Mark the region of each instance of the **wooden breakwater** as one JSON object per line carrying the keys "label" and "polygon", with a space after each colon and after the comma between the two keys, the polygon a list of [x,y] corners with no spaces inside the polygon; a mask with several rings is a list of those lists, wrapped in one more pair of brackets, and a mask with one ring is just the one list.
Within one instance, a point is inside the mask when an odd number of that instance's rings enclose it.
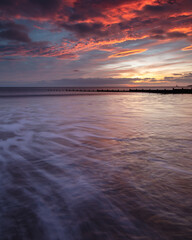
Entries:
{"label": "wooden breakwater", "polygon": [[125,90],[117,89],[113,89],[107,90],[109,89],[99,90],[96,91],[100,92],[137,92],[148,93],[152,93],[169,94],[192,94],[192,88],[189,89],[185,88],[177,89],[173,88],[171,89],[131,89]]}
{"label": "wooden breakwater", "polygon": [[192,88],[181,88],[163,89],[141,89],[143,88],[136,89],[138,88],[131,89],[133,88],[125,89],[110,89],[112,88],[106,89],[107,88],[103,89],[102,88],[96,89],[69,89],[71,88],[67,89],[64,91],[75,92],[73,91],[82,92],[90,92],[111,93],[118,93],[133,92],[150,93],[170,94],[192,94]]}
{"label": "wooden breakwater", "polygon": [[97,94],[122,93],[134,93],[132,92],[141,93],[149,93],[170,94],[192,94],[192,88],[187,87],[185,88],[154,88],[122,88],[104,88],[98,87],[100,88],[93,87],[95,88],[87,87],[0,87],[0,97],[19,96],[56,96],[77,95]]}

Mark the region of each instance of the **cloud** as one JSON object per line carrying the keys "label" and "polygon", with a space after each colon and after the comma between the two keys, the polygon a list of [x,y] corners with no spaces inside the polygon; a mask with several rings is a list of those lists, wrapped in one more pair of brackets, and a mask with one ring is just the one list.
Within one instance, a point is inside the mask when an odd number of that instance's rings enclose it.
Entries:
{"label": "cloud", "polygon": [[165,35],[158,34],[150,36],[152,39],[162,40],[166,39]]}
{"label": "cloud", "polygon": [[187,36],[187,34],[181,32],[175,31],[173,32],[168,32],[167,35],[168,38],[186,38]]}
{"label": "cloud", "polygon": [[47,81],[42,82],[42,81],[34,83],[35,86],[55,86],[74,87],[88,87],[86,86],[93,87],[105,86],[106,87],[126,85],[128,84],[132,85],[137,80],[139,80],[139,78],[82,78],[70,79],[66,78],[64,79],[63,79]]}
{"label": "cloud", "polygon": [[65,23],[60,26],[64,27],[67,30],[74,32],[77,36],[77,37],[81,37],[98,36],[102,36],[107,35],[106,31],[102,31],[103,27],[103,24],[99,23],[85,23],[67,24]]}
{"label": "cloud", "polygon": [[36,6],[43,9],[48,9],[49,11],[53,10],[52,11],[57,9],[60,5],[63,2],[60,0],[29,0],[28,2],[34,5],[35,6]]}
{"label": "cloud", "polygon": [[48,42],[29,42],[25,44],[23,43],[19,44],[11,44],[4,46],[6,45],[0,45],[0,55],[1,57],[10,56],[46,56],[54,52]]}
{"label": "cloud", "polygon": [[188,46],[184,48],[181,49],[184,51],[191,51],[192,49],[192,45]]}
{"label": "cloud", "polygon": [[62,55],[58,55],[58,58],[61,59],[66,60],[64,59],[69,60],[69,59],[72,60],[78,60],[79,59],[79,55],[75,54],[64,54]]}
{"label": "cloud", "polygon": [[151,33],[156,34],[160,34],[158,35],[163,34],[165,33],[165,30],[164,29],[154,28],[156,29],[152,29],[151,32]]}
{"label": "cloud", "polygon": [[191,73],[186,73],[179,76],[169,77],[164,77],[164,80],[171,83],[176,83],[181,85],[182,86],[192,84],[192,73],[190,72]]}
{"label": "cloud", "polygon": [[16,22],[10,21],[4,21],[0,22],[0,38],[10,40],[12,41],[25,42],[27,43],[31,41],[31,40],[28,35],[28,33],[29,29],[24,25],[14,23]]}
{"label": "cloud", "polygon": [[[57,64],[73,66],[80,69],[78,65],[80,61],[87,66],[84,59],[91,61],[95,76],[98,74],[99,62],[105,65],[113,63],[115,64],[126,60],[122,58],[132,55],[128,60],[139,59],[133,63],[140,66],[138,71],[145,68],[147,60],[154,61],[154,65],[158,60],[158,54],[166,48],[166,53],[161,56],[162,61],[166,61],[165,59],[168,54],[179,57],[179,53],[185,55],[184,57],[189,58],[188,53],[179,50],[187,51],[191,50],[192,32],[192,4],[191,0],[101,0],[0,0],[0,58],[7,58],[11,59],[29,57],[30,61],[35,61],[33,57],[41,57],[38,61],[43,61],[47,58]],[[125,69],[119,69],[119,75],[115,75],[113,70],[104,73],[103,76],[121,76],[120,72],[124,73]],[[148,50],[146,54],[138,54]],[[80,75],[84,76],[81,70]],[[144,60],[142,55],[146,55]]]}
{"label": "cloud", "polygon": [[10,29],[10,30],[1,31],[0,34],[0,38],[3,38],[9,40],[14,40],[22,42],[29,42],[31,41],[28,35],[29,34],[27,34],[24,32],[22,32],[15,30]]}
{"label": "cloud", "polygon": [[151,38],[160,40],[169,39],[178,39],[187,38],[188,36],[187,34],[182,32],[176,31],[171,31],[173,32],[169,32],[162,34],[160,34],[152,35]]}
{"label": "cloud", "polygon": [[9,29],[15,30],[28,32],[29,30],[25,25],[14,23],[16,22],[10,21],[3,21],[1,22],[0,23],[0,30]]}
{"label": "cloud", "polygon": [[168,5],[145,5],[143,9],[143,13],[144,12],[151,14],[161,14],[165,12],[169,11]]}
{"label": "cloud", "polygon": [[59,9],[60,5],[64,3],[64,1],[60,0],[16,0],[18,1],[12,0],[0,0],[0,7],[2,14],[2,16],[7,17],[18,16],[22,17],[35,18],[47,18],[56,14]]}
{"label": "cloud", "polygon": [[[169,1],[138,0],[132,1],[134,0],[98,0],[94,1],[90,0],[40,0],[19,0],[15,1],[9,0],[8,1],[2,0],[0,2],[0,12],[2,17],[9,17],[13,18],[16,17],[22,19],[33,19],[39,21],[48,21],[58,27],[63,28],[73,34],[77,38],[86,39],[93,38],[99,40],[105,38],[116,38],[118,39],[128,37],[132,37],[140,39],[143,36],[147,37],[149,32],[154,29],[152,36],[153,39],[163,39],[167,37],[158,31],[155,34],[155,29],[157,28],[164,30],[164,28],[169,29],[183,23],[181,21],[188,21],[188,25],[191,23],[187,16],[182,15],[187,9],[182,5],[187,4],[189,11],[192,7],[189,0]],[[170,33],[168,37],[176,38],[173,33]],[[177,17],[173,17],[173,13],[177,13]],[[177,38],[185,37],[180,34]],[[162,17],[165,12],[167,16]]]}
{"label": "cloud", "polygon": [[117,58],[124,57],[135,54],[138,54],[146,51],[148,49],[134,49],[132,50],[122,50],[119,52],[109,56],[109,58]]}
{"label": "cloud", "polygon": [[128,5],[132,3],[139,2],[139,0],[112,0],[114,1],[108,0],[98,0],[94,1],[90,0],[77,0],[76,2],[75,0],[69,19],[71,21],[76,21],[85,20],[91,18],[96,18],[100,17],[104,18],[108,17],[104,14],[107,10],[109,13],[112,8],[113,12],[115,8],[120,8],[121,6]]}
{"label": "cloud", "polygon": [[[43,81],[38,81],[31,83],[20,83],[14,82],[14,86],[20,85],[20,86],[24,85],[33,86],[47,86],[52,87],[50,86],[59,87],[91,87],[117,87],[138,86],[136,85],[143,86],[158,86],[164,84],[162,85],[172,86],[172,87],[176,85],[185,86],[192,84],[192,73],[187,73],[185,74],[175,74],[174,73],[172,77],[165,77],[161,79],[149,78],[141,78],[137,77],[129,78],[74,78],[66,78],[57,80]],[[6,83],[2,81],[0,84],[5,85]]]}

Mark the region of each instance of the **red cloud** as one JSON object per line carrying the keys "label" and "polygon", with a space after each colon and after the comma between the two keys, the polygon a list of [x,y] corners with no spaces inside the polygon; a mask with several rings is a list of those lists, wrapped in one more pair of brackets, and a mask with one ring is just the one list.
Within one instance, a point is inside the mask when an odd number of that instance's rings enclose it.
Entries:
{"label": "red cloud", "polygon": [[[2,30],[0,21],[0,38],[10,41],[15,41],[24,43],[27,45],[20,45],[14,48],[13,44],[10,48],[2,47],[2,54],[13,55],[48,56],[52,56],[75,59],[79,53],[96,49],[100,49],[106,45],[112,45],[125,42],[129,40],[143,39],[149,37],[157,41],[168,39],[171,41],[178,39],[188,39],[192,34],[191,28],[192,22],[192,4],[191,0],[158,0],[160,1],[152,0],[99,0],[95,1],[91,0],[0,0],[0,19],[5,21],[17,19],[32,19],[37,21],[47,21],[53,25],[62,32],[63,30],[71,33],[67,40],[67,45],[65,42],[59,46],[58,45],[48,44],[31,43],[27,30],[21,27],[16,30],[8,26]],[[116,53],[111,55],[111,58],[126,55],[135,54],[134,49],[130,52],[120,54]],[[43,31],[45,29],[38,29]]]}
{"label": "red cloud", "polygon": [[184,48],[181,49],[184,51],[191,51],[192,49],[192,45],[188,46]]}
{"label": "red cloud", "polygon": [[117,53],[114,54],[109,56],[109,58],[117,58],[129,56],[129,55],[141,53],[146,51],[148,49],[135,49],[131,50],[122,50]]}

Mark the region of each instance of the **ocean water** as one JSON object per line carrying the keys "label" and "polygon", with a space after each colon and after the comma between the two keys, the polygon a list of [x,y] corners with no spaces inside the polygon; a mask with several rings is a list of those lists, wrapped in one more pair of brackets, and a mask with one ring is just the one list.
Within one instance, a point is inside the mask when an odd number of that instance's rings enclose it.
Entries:
{"label": "ocean water", "polygon": [[189,240],[192,236],[192,103],[192,95],[169,95],[138,93],[127,93],[129,94],[110,95],[38,97],[14,97],[0,98],[0,240]]}

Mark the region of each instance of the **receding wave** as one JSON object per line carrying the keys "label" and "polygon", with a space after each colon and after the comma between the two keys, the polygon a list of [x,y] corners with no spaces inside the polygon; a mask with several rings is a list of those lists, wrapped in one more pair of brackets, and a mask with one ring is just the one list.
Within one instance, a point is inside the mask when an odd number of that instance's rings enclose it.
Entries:
{"label": "receding wave", "polygon": [[192,164],[191,160],[192,136],[190,96],[162,96],[129,94],[128,95],[60,97],[54,98],[46,97],[3,99],[0,104],[0,210],[0,240],[7,240],[129,240],[163,240],[190,240],[192,233],[191,229],[192,219],[191,205],[192,193]]}

